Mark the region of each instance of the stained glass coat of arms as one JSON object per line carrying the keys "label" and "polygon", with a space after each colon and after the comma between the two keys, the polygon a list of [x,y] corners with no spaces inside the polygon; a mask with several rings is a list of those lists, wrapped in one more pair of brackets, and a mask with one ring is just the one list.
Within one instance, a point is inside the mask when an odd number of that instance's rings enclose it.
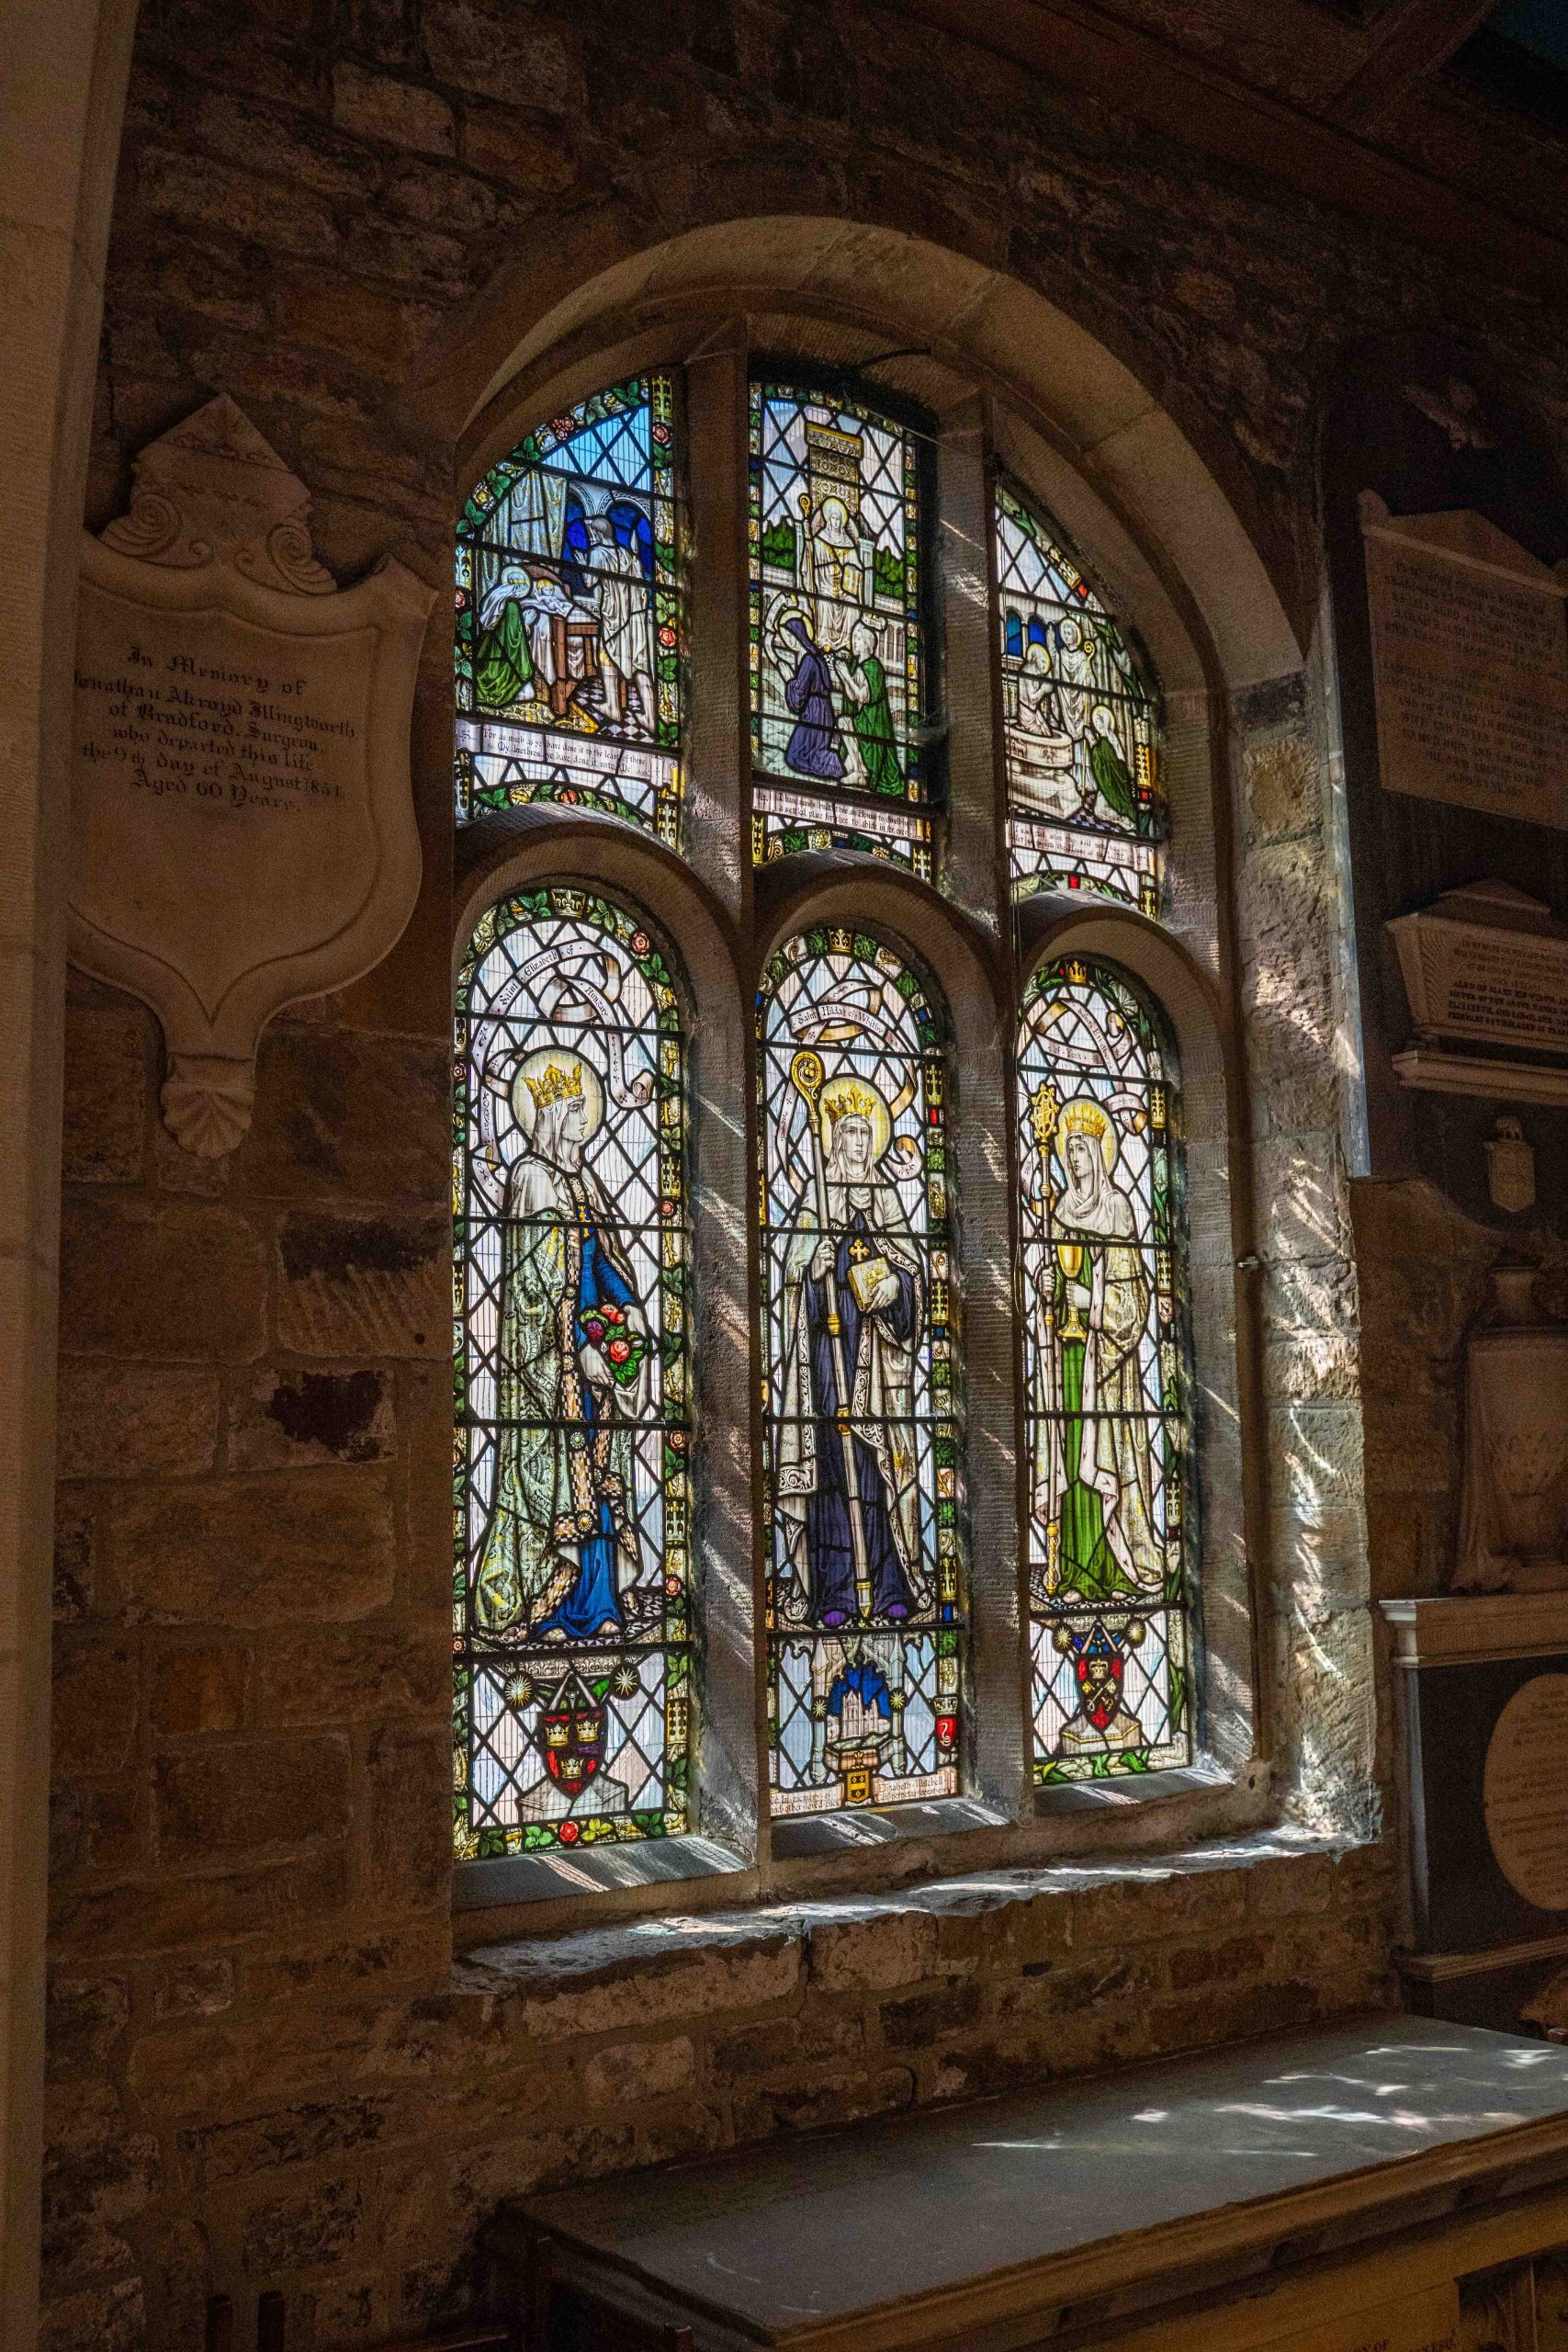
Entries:
{"label": "stained glass coat of arms", "polygon": [[633,820],[674,844],[678,842],[684,608],[678,520],[675,406],[671,379],[653,374],[608,388],[534,432],[477,486],[463,511],[457,534],[456,649],[457,815],[463,820],[508,806],[540,800],[596,809]]}
{"label": "stained glass coat of arms", "polygon": [[794,937],[770,962],[758,1000],[769,1649],[773,1810],[786,1815],[951,1793],[957,1788],[963,1648],[963,1490],[956,1385],[956,1287],[952,1252],[944,1055],[934,1012],[921,984],[894,949],[857,931],[818,928]]}
{"label": "stained glass coat of arms", "polygon": [[1072,558],[1020,495],[1004,481],[997,486],[993,510],[998,590],[997,619],[1008,790],[1010,865],[1015,898],[1047,890],[1088,890],[1122,899],[1152,915],[1158,910],[1157,842],[1164,829],[1156,764],[1157,710],[1122,634]]}
{"label": "stained glass coat of arms", "polygon": [[1186,1329],[1174,1080],[1154,1017],[1139,991],[1112,966],[1065,958],[1038,971],[1026,994],[1018,1046],[1021,1266],[1031,1510],[1028,1530],[1036,1779],[1100,1778],[1187,1762],[1190,1750],[1184,1524],[1188,1443]]}
{"label": "stained glass coat of arms", "polygon": [[755,854],[760,862],[800,847],[853,846],[929,872],[930,822],[919,813],[923,797],[916,730],[921,703],[920,551],[918,451],[908,430],[845,398],[755,382],[750,390],[750,622]]}
{"label": "stained glass coat of arms", "polygon": [[683,1046],[676,983],[667,958],[635,912],[581,890],[556,888],[501,901],[479,925],[459,979],[456,1039],[456,1831],[460,1858],[661,1836],[686,1827],[690,1729]]}

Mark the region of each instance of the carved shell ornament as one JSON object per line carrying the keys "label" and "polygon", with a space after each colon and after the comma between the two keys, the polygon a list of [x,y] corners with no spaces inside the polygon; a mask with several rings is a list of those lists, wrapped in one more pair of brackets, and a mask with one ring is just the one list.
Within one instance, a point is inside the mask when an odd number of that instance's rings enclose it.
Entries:
{"label": "carved shell ornament", "polygon": [[251,1124],[259,1034],[282,1005],[343,987],[382,960],[408,922],[419,890],[420,857],[409,773],[409,721],[417,657],[434,592],[392,559],[342,591],[311,547],[308,491],[227,395],[218,397],[141,453],[127,512],[84,546],[79,601],[73,798],[74,849],[70,955],[80,968],[141,996],[160,1016],[169,1061],[161,1098],[166,1125],[185,1149],[211,1159],[233,1150]]}

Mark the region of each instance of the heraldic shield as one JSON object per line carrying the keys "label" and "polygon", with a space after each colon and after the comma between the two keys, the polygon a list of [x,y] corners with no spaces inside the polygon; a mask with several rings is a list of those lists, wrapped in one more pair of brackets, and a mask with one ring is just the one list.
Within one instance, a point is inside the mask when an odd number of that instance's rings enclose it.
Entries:
{"label": "heraldic shield", "polygon": [[137,994],[160,1015],[169,1062],[162,1100],[167,1124],[185,1148],[207,1158],[229,1152],[249,1127],[259,1034],[283,1004],[344,986],[379,963],[404,929],[418,895],[421,864],[409,769],[409,724],[417,657],[434,593],[392,559],[344,593],[313,557],[307,523],[308,492],[231,401],[221,395],[141,453],[129,512],[85,545],[77,632],[70,956],[80,968]]}

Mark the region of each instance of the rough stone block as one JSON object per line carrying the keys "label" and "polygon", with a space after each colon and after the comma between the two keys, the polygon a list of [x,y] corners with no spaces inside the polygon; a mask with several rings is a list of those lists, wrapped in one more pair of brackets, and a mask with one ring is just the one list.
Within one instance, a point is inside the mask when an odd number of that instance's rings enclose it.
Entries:
{"label": "rough stone block", "polygon": [[980,2012],[982,1998],[978,1986],[972,1983],[952,1984],[906,2000],[883,2004],[880,2013],[883,2044],[891,2049],[919,2051],[974,2023]]}
{"label": "rough stone block", "polygon": [[1305,1853],[1259,1860],[1247,1873],[1248,1906],[1257,1917],[1273,1919],[1306,1913],[1318,1915],[1332,1906],[1337,1890],[1334,1860],[1325,1855]]}
{"label": "rough stone block", "polygon": [[94,2352],[144,2352],[147,2343],[144,2293],[140,2276],[49,2299],[41,2314],[39,2338],[40,2352],[83,2352],[89,2345]]}
{"label": "rough stone block", "polygon": [[[581,2034],[605,2033],[742,2008],[760,2007],[792,1997],[800,1987],[800,1942],[790,1935],[761,1935],[735,1947],[707,1946],[690,1952],[660,1955],[651,1949],[646,1962],[616,1960],[603,1967],[569,1967],[552,1977],[547,1961],[524,1979],[523,2019],[525,2030],[536,2041],[552,2042]],[[592,1935],[580,1939],[586,1946],[597,1941]]]}
{"label": "rough stone block", "polygon": [[337,1463],[360,1464],[390,1458],[395,1443],[392,1403],[386,1374],[373,1368],[353,1370],[264,1372],[231,1406],[229,1417],[229,1459],[237,1470],[262,1470]]}
{"label": "rough stone block", "polygon": [[543,112],[575,114],[585,101],[581,71],[566,39],[557,30],[522,20],[495,0],[430,0],[422,16],[429,68],[437,82],[523,108],[536,116]]}
{"label": "rough stone block", "polygon": [[345,1738],[297,1736],[203,1744],[197,1750],[165,1753],[155,1758],[153,1775],[159,1854],[165,1862],[188,1863],[210,1860],[231,1860],[344,1835],[348,1827],[350,1749]]}
{"label": "rough stone block", "polygon": [[450,1349],[449,1219],[443,1212],[369,1216],[298,1213],[283,1218],[278,1234],[278,1336],[283,1345],[300,1353],[319,1356],[432,1357]]}
{"label": "rough stone block", "polygon": [[737,2099],[734,2110],[736,2136],[739,2141],[761,2138],[780,2130],[801,2131],[844,2125],[909,2106],[915,2098],[915,2075],[908,2066],[892,2066],[869,2074],[862,2069],[820,2077],[813,2081],[779,2084]]}
{"label": "rough stone block", "polygon": [[917,1984],[934,1973],[937,1945],[937,1921],[930,1913],[898,1908],[871,1917],[815,1925],[809,1938],[810,1980],[822,1991],[885,1990]]}
{"label": "rough stone block", "polygon": [[131,1760],[140,1711],[140,1665],[132,1645],[84,1634],[62,1636],[55,1647],[52,1702],[51,1759],[54,1770],[62,1777],[122,1770]]}
{"label": "rough stone block", "polygon": [[92,1614],[95,1603],[95,1547],[97,1510],[97,1498],[69,1487],[56,1489],[52,1568],[52,1617],[56,1626],[77,1623]]}
{"label": "rough stone block", "polygon": [[684,2089],[692,2083],[694,2074],[694,2052],[690,2037],[681,2033],[664,2040],[615,2044],[595,2052],[584,2065],[583,2085],[590,2105],[615,2105],[664,2096]]}
{"label": "rough stone block", "polygon": [[164,1964],[159,1971],[153,1996],[153,2015],[161,2020],[220,2015],[231,2006],[235,1990],[235,1970],[233,1961],[222,1957]]}
{"label": "rough stone block", "polygon": [[781,2075],[792,2067],[858,2059],[865,2045],[865,2021],[860,2007],[830,2007],[809,1999],[799,2013],[723,2035],[710,2041],[707,2063],[708,2076],[718,2086],[744,2085],[761,2076]]}
{"label": "rough stone block", "polygon": [[1314,746],[1305,735],[1281,733],[1252,741],[1243,750],[1244,796],[1251,831],[1260,839],[1274,839],[1315,828],[1322,820],[1322,771]]}
{"label": "rough stone block", "polygon": [[243,1649],[229,1644],[164,1650],[156,1657],[152,1672],[152,1714],[154,1727],[160,1734],[177,1737],[237,1729],[243,1722],[248,1655]]}
{"label": "rough stone block", "polygon": [[415,1716],[440,1724],[444,1739],[451,1700],[452,1653],[449,1629],[425,1619],[384,1629],[317,1627],[276,1631],[258,1647],[254,1663],[257,1680],[256,1720],[279,1727],[295,1722],[336,1723],[357,1719]]}
{"label": "rough stone block", "polygon": [[263,1931],[278,1936],[341,1910],[348,1898],[349,1876],[345,1854],[334,1848],[315,1855],[254,1869],[164,1883],[127,1882],[84,1890],[60,1889],[51,1904],[51,1934],[55,1948],[62,1953],[159,1951],[225,1941]]}
{"label": "rough stone block", "polygon": [[1237,1984],[1266,1974],[1271,1949],[1268,1938],[1254,1933],[1196,1944],[1173,1946],[1168,1953],[1168,1975],[1172,1989],[1178,1992],[1210,1984]]}
{"label": "rough stone block", "polygon": [[225,1207],[188,1200],[101,1197],[67,1200],[62,1217],[61,1335],[62,1351],[87,1355],[208,1362],[243,1362],[260,1354],[265,1333],[265,1261],[260,1241],[244,1219]]}
{"label": "rough stone block", "polygon": [[244,2232],[241,2258],[248,2273],[260,2277],[333,2266],[353,2256],[366,2242],[369,2229],[360,2183],[346,2178],[319,2182],[293,2196],[261,2205],[250,2215]]}
{"label": "rough stone block", "polygon": [[271,181],[207,157],[143,147],[138,160],[139,201],[152,214],[220,232],[227,244],[236,240],[273,253],[321,256],[334,247],[339,232],[330,204],[294,182]]}
{"label": "rough stone block", "polygon": [[568,187],[578,175],[579,165],[568,143],[519,119],[513,108],[487,103],[477,96],[465,107],[460,139],[462,159],[470,168],[504,183],[510,187],[536,195],[557,194]]}
{"label": "rough stone block", "polygon": [[78,2069],[100,2064],[129,2023],[130,2015],[130,1984],[128,1977],[58,1972],[49,1981],[46,2030],[47,2064],[51,2080]]}
{"label": "rough stone block", "polygon": [[154,1026],[152,1014],[140,1007],[110,1008],[72,1006],[67,1010],[63,1100],[62,1176],[66,1182],[134,1182],[142,1169],[151,1105]]}
{"label": "rough stone block", "polygon": [[234,1181],[250,1191],[288,1200],[315,1202],[344,1196],[367,1204],[403,1202],[445,1206],[450,1182],[450,1049],[432,1042],[310,1023],[282,1022],[264,1034],[259,1055],[255,1113],[251,1129],[234,1155]]}
{"label": "rough stone block", "polygon": [[344,60],[333,68],[333,119],[342,129],[355,135],[432,155],[449,156],[456,153],[456,129],[452,108],[436,92],[377,74]]}
{"label": "rough stone block", "polygon": [[370,1470],[322,1470],[303,1474],[281,1474],[119,1498],[110,1521],[113,1557],[132,1621],[263,1626],[281,1623],[355,1620],[383,1605],[391,1597],[395,1540],[384,1476]]}
{"label": "rough stone block", "polygon": [[1139,1942],[1168,1933],[1223,1928],[1240,1923],[1246,1906],[1246,1877],[1243,1869],[1161,1874],[1156,1863],[1111,1883],[1080,1891],[1074,1898],[1074,1947]]}
{"label": "rough stone block", "polygon": [[451,1820],[451,1736],[448,1724],[434,1731],[385,1724],[372,1737],[368,1758],[370,1794],[369,1849],[372,1876],[381,1897],[401,1908],[421,1908],[444,1899],[452,1871]]}
{"label": "rough stone block", "polygon": [[345,2156],[378,2147],[394,2125],[399,2110],[387,2097],[367,2095],[326,2104],[311,2102],[236,2121],[181,2129],[175,2143],[182,2172],[191,2186],[200,2191],[288,2165]]}
{"label": "rough stone block", "polygon": [[142,2212],[161,2185],[157,2139],[132,2129],[117,2091],[107,2082],[85,2076],[52,2086],[46,2100],[46,2149],[43,2181],[43,2247],[45,2263],[57,2277],[96,2267],[117,2267],[123,2258],[118,2231]]}
{"label": "rough stone block", "polygon": [[58,1462],[60,1476],[83,1479],[195,1475],[212,1468],[217,1446],[220,1394],[217,1374],[206,1371],[156,1369],[68,1359],[60,1367]]}

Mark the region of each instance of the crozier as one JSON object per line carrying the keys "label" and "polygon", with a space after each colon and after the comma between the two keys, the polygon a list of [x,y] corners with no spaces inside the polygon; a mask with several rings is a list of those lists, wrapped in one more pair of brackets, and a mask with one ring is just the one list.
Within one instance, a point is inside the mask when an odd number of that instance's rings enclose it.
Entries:
{"label": "crozier", "polygon": [[250,1125],[260,1032],[284,1004],[348,984],[381,961],[403,931],[415,903],[422,869],[409,773],[409,719],[418,652],[434,593],[393,559],[343,593],[310,551],[306,489],[224,395],[142,451],[129,512],[84,545],[75,682],[70,959],[85,972],[137,994],[160,1016],[169,1064],[161,1097],[166,1124],[186,1149],[210,1159],[232,1150]]}

